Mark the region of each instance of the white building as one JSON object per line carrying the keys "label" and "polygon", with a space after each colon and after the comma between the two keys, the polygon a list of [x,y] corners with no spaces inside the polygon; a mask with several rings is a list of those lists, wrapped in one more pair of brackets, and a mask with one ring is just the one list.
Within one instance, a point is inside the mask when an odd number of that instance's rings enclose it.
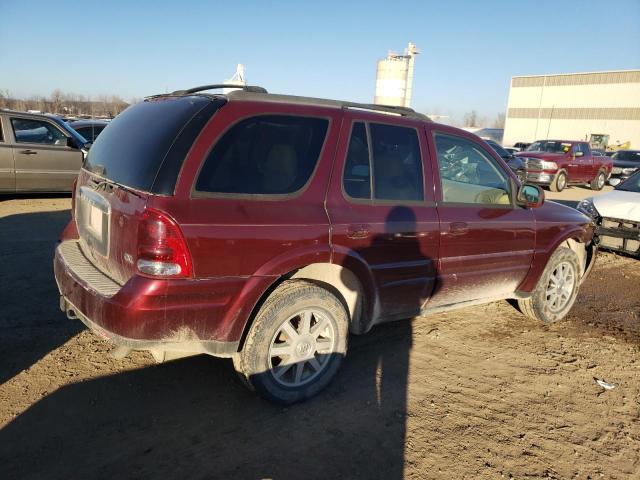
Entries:
{"label": "white building", "polygon": [[410,107],[412,92],[413,77],[415,56],[420,53],[416,46],[410,42],[404,52],[404,55],[400,55],[390,52],[386,58],[378,61],[376,75],[376,84],[374,102],[375,104],[386,105]]}
{"label": "white building", "polygon": [[507,109],[503,142],[504,146],[510,146],[517,142],[531,142],[538,139],[588,140],[595,145],[600,140],[609,145],[640,149],[640,70],[613,71],[535,76],[524,76],[512,77]]}

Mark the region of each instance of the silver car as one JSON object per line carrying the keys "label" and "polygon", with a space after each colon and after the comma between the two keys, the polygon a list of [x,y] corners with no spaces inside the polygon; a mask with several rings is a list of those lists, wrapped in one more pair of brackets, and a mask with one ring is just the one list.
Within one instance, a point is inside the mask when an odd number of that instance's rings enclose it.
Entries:
{"label": "silver car", "polygon": [[23,192],[60,192],[71,191],[73,182],[77,176],[90,144],[80,135],[58,118],[52,116],[6,110],[0,110],[0,193]]}

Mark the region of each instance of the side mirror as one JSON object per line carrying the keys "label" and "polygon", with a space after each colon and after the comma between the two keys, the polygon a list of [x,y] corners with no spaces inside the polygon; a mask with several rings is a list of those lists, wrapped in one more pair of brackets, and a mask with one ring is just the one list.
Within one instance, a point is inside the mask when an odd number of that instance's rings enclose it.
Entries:
{"label": "side mirror", "polygon": [[76,149],[80,149],[79,148],[74,138],[72,137],[67,137],[66,142],[66,146],[70,148]]}
{"label": "side mirror", "polygon": [[574,153],[574,157],[582,157],[584,156],[584,152],[580,151],[578,151]]}
{"label": "side mirror", "polygon": [[519,188],[517,196],[517,201],[518,205],[523,206],[529,208],[537,208],[543,205],[545,200],[544,193],[541,187],[534,185],[528,184],[524,184]]}

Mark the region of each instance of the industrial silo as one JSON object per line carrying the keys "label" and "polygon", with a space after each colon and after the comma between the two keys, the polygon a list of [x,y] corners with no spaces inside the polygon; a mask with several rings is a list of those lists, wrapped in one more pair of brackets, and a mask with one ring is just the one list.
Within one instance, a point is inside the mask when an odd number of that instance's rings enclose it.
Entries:
{"label": "industrial silo", "polygon": [[376,86],[374,104],[401,106],[409,107],[411,99],[415,56],[420,53],[416,46],[410,42],[405,50],[404,55],[398,55],[393,52],[389,52],[388,56],[377,63]]}

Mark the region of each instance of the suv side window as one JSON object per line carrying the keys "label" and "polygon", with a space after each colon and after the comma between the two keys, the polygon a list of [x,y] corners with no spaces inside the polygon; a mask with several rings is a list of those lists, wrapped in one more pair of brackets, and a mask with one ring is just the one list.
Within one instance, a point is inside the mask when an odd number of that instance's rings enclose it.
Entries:
{"label": "suv side window", "polygon": [[511,205],[511,191],[509,178],[492,156],[478,144],[467,139],[453,135],[436,133],[435,140],[443,200],[446,203],[481,204],[494,204]]}
{"label": "suv side window", "polygon": [[355,199],[371,199],[371,186],[370,163],[367,135],[365,125],[361,121],[353,124],[348,150],[343,179],[343,184],[346,194]]}
{"label": "suv side window", "polygon": [[14,133],[16,143],[34,143],[52,145],[66,146],[67,142],[66,136],[57,128],[48,122],[34,119],[15,118],[11,118],[11,122]]}
{"label": "suv side window", "polygon": [[204,162],[196,183],[196,191],[203,192],[244,195],[264,194],[271,195],[285,195],[299,191],[306,185],[316,166],[328,128],[328,120],[319,118],[278,115],[264,115],[249,118],[241,121],[232,127],[216,144]]}
{"label": "suv side window", "polygon": [[413,128],[373,123],[369,124],[370,141],[369,142],[364,122],[358,122],[353,124],[343,177],[344,192],[350,197],[356,199],[391,201],[422,201],[424,197],[422,162],[417,131]]}

